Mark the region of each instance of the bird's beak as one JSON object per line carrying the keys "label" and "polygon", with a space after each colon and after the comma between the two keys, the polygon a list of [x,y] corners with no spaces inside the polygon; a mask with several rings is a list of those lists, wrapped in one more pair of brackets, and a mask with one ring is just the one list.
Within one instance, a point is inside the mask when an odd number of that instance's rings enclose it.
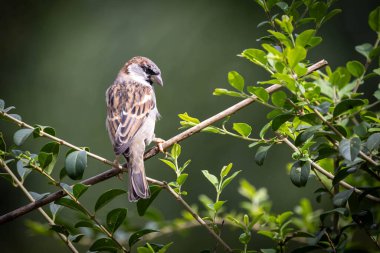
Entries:
{"label": "bird's beak", "polygon": [[158,75],[153,75],[151,76],[151,80],[161,86],[163,86],[163,82],[160,74]]}

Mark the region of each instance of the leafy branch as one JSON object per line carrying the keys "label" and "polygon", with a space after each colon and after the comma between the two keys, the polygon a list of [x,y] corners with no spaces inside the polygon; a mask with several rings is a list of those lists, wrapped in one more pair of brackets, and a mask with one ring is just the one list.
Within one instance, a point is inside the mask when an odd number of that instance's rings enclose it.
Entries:
{"label": "leafy branch", "polygon": [[[25,195],[31,202],[35,202],[36,201],[26,188],[25,188],[23,184],[7,165],[5,160],[4,162],[4,160],[0,158],[0,167],[1,167],[5,170],[7,174],[11,176],[11,180],[16,184],[16,186],[20,188]],[[63,242],[67,245],[71,252],[75,253],[79,252],[65,234],[58,232],[56,232]],[[56,226],[56,225],[54,221],[42,208],[38,208],[38,210],[49,224],[51,225],[49,226]]]}
{"label": "leafy branch", "polygon": [[[257,95],[243,100],[228,108],[190,128],[162,143],[163,148],[166,149],[177,143],[178,143],[201,131],[207,127],[220,120],[231,115],[254,102],[258,100]],[[37,208],[43,206],[60,198],[66,195],[62,191],[58,191],[58,192],[50,194],[44,198],[33,203],[24,206],[6,214],[0,216],[0,224],[10,221]],[[102,173],[82,181],[80,183],[87,185],[93,185],[108,179],[124,172],[123,167],[108,160],[107,159],[86,150],[87,155],[105,164],[112,166],[112,168]],[[42,129],[37,129],[39,135],[53,140],[62,145],[64,145],[78,151],[82,151],[85,150],[61,139],[43,131]],[[13,116],[3,110],[0,111],[0,115],[11,122],[16,124],[20,127],[30,129],[34,131],[34,127]],[[326,60],[322,60],[309,67],[309,74],[313,71],[315,71],[327,65]],[[144,158],[146,160],[154,156],[159,153],[158,147],[153,147],[145,153]],[[265,89],[269,93],[274,92],[283,87],[277,83]],[[162,182],[148,177],[147,180],[151,183],[159,185],[162,185]]]}

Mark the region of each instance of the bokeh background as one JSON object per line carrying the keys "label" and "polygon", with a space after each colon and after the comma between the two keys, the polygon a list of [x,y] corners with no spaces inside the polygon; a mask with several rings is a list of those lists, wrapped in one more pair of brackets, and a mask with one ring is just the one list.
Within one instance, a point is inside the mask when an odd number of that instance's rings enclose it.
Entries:
{"label": "bokeh background", "polygon": [[[113,81],[118,71],[127,60],[136,55],[148,56],[161,68],[165,86],[156,88],[158,106],[163,118],[157,123],[156,134],[162,138],[167,139],[180,132],[178,114],[186,112],[203,120],[238,101],[233,98],[212,96],[213,88],[228,88],[227,73],[232,70],[240,71],[249,85],[269,78],[261,69],[236,56],[244,49],[258,46],[256,39],[265,33],[264,29],[255,27],[265,17],[253,0],[133,1],[85,1],[0,1],[0,96],[7,104],[17,106],[16,112],[28,123],[54,126],[58,136],[79,146],[87,146],[95,153],[113,159],[112,149],[105,128],[105,109],[104,94],[106,89]],[[272,148],[264,165],[260,167],[254,163],[254,152],[243,142],[227,137],[202,133],[182,142],[182,161],[193,160],[188,170],[190,176],[184,188],[190,193],[186,198],[188,202],[199,204],[198,197],[203,192],[214,199],[214,193],[209,183],[201,175],[202,168],[217,173],[223,165],[233,162],[235,170],[243,170],[239,177],[245,177],[257,188],[266,187],[273,203],[272,209],[277,212],[292,209],[304,197],[314,200],[312,192],[317,188],[312,182],[305,188],[300,189],[293,186],[286,173],[286,163],[291,161],[291,153],[286,147],[278,146]],[[367,26],[367,15],[379,2],[369,0],[357,1],[343,0],[336,4],[344,11],[319,31],[325,41],[309,55],[312,62],[325,58],[333,68],[353,59],[364,60],[354,50],[354,46],[366,42],[374,42],[375,36]],[[47,237],[31,235],[24,225],[27,219],[43,220],[36,211],[0,227],[0,251],[4,253],[13,252],[68,252],[64,245]],[[176,241],[170,252],[197,252],[214,244],[207,233],[201,228],[192,230],[185,236],[167,236],[157,239],[160,243]],[[5,181],[0,180],[0,214],[4,213],[28,202],[19,190],[12,187]],[[266,121],[265,116],[267,110],[259,105],[253,105],[234,115],[232,121],[244,121],[253,125],[255,135]],[[181,206],[163,191],[154,205],[167,220],[180,216]],[[113,187],[126,188],[126,183],[117,179],[112,179],[91,188],[83,199],[85,204],[92,206],[99,193]],[[168,181],[175,177],[156,157],[146,162],[147,174],[151,177]],[[55,191],[38,176],[30,175],[26,184],[30,190],[41,193]],[[228,199],[229,208],[238,208],[239,197],[237,191],[238,179],[227,190],[221,198]],[[126,196],[113,201],[111,206],[124,206],[128,208],[130,217],[136,216],[136,207],[128,202]],[[12,134],[17,129],[13,124],[1,122],[0,129],[5,135],[8,143],[12,143]],[[85,178],[109,168],[91,159]],[[45,140],[29,140],[24,148],[37,152]],[[269,242],[260,238],[254,241],[256,247],[270,246]],[[227,239],[231,245],[238,246],[236,237]],[[368,91],[368,97],[378,84],[373,84]],[[133,222],[137,224],[142,221],[137,218]],[[61,156],[59,167],[63,164]]]}

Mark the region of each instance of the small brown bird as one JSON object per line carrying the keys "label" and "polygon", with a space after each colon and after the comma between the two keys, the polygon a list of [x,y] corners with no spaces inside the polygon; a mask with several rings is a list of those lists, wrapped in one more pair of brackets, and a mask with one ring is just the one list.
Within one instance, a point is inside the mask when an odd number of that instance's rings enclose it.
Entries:
{"label": "small brown bird", "polygon": [[[106,94],[107,114],[106,125],[116,156],[121,154],[126,158],[129,175],[129,188],[128,195],[129,201],[134,202],[141,198],[145,199],[150,197],[149,187],[146,179],[143,158],[145,147],[153,141],[160,143],[164,140],[156,138],[154,132],[156,119],[159,117],[154,90],[152,84],[156,83],[163,86],[160,70],[153,61],[145,57],[137,56],[128,61],[119,72],[113,84],[107,89]],[[159,145],[161,152],[163,147]]]}

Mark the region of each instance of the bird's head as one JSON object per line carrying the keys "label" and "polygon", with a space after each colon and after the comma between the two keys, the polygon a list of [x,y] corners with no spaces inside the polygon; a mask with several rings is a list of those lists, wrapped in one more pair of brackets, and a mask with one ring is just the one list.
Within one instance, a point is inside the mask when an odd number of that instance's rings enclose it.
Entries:
{"label": "bird's head", "polygon": [[160,70],[154,62],[149,59],[145,57],[140,56],[136,56],[129,60],[122,69],[123,74],[127,74],[128,76],[136,81],[141,82],[146,82],[150,84],[151,85],[154,83],[160,84],[158,85],[163,86],[163,82],[161,76],[161,72]]}

